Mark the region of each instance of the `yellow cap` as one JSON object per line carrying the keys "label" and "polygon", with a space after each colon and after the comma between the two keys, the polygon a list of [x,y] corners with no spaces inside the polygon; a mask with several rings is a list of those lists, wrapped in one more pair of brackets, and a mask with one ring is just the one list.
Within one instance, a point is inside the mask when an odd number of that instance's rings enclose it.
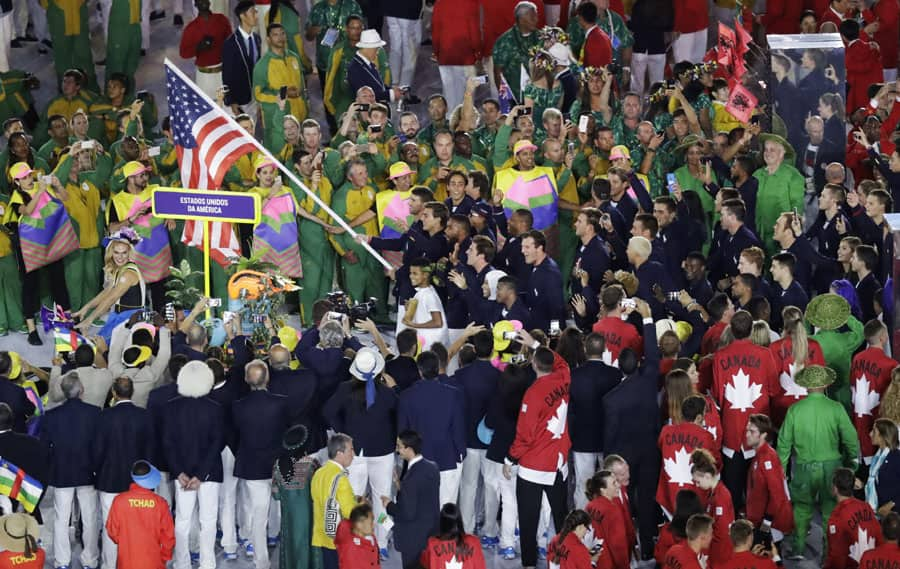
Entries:
{"label": "yellow cap", "polygon": [[151,170],[142,163],[138,161],[130,161],[123,166],[122,171],[125,178],[128,178],[145,172]]}
{"label": "yellow cap", "polygon": [[390,166],[389,171],[389,179],[395,179],[404,176],[409,175],[414,173],[406,162],[401,161],[395,163]]}
{"label": "yellow cap", "polygon": [[295,328],[288,326],[284,326],[278,330],[277,335],[281,343],[292,353],[299,341],[299,334]]}
{"label": "yellow cap", "polygon": [[515,143],[513,150],[514,150],[514,155],[516,155],[521,151],[525,150],[529,150],[536,151],[537,147],[530,140],[522,139]]}
{"label": "yellow cap", "polygon": [[259,154],[254,161],[254,171],[258,171],[262,168],[270,165],[275,167],[276,163],[263,154]]}
{"label": "yellow cap", "polygon": [[35,171],[25,162],[18,162],[13,165],[9,170],[9,174],[11,178],[16,180],[24,178],[32,174]]}
{"label": "yellow cap", "polygon": [[626,146],[622,145],[615,145],[610,151],[609,157],[610,161],[618,159],[630,159],[630,151]]}
{"label": "yellow cap", "polygon": [[9,374],[9,380],[17,380],[21,374],[22,370],[22,360],[20,355],[16,352],[9,351],[8,354],[11,360],[11,364]]}

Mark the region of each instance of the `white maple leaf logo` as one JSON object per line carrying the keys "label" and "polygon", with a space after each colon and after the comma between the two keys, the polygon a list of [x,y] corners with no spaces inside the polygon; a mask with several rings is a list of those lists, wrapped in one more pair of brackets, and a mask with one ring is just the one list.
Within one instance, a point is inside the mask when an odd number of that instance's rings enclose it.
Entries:
{"label": "white maple leaf logo", "polygon": [[607,365],[618,368],[619,366],[618,359],[612,360],[612,354],[607,348],[602,355],[602,361]]}
{"label": "white maple leaf logo", "polygon": [[876,544],[874,537],[869,537],[867,530],[860,526],[858,528],[857,541],[850,546],[849,555],[853,559],[858,563],[864,553],[875,548]]}
{"label": "white maple leaf logo", "polygon": [[712,436],[714,440],[718,440],[717,433],[717,428],[714,426],[707,426],[706,429]]}
{"label": "white maple leaf logo", "polygon": [[880,402],[880,395],[875,391],[871,390],[871,385],[864,373],[855,383],[852,387],[852,395],[854,412],[857,416],[872,415],[872,411]]}
{"label": "white maple leaf logo", "polygon": [[732,376],[732,383],[727,385],[725,391],[725,397],[731,405],[731,409],[737,409],[741,411],[745,411],[752,408],[754,403],[761,395],[762,389],[762,385],[754,383],[750,384],[750,377],[744,372],[742,368],[739,368],[738,373]]}
{"label": "white maple leaf logo", "polygon": [[807,389],[797,384],[794,379],[797,370],[795,364],[790,363],[788,372],[782,372],[780,376],[780,384],[786,395],[799,399],[808,395]]}
{"label": "white maple leaf logo", "polygon": [[698,561],[702,569],[706,569],[708,565],[708,561],[709,557],[707,554],[700,554],[698,557]]}
{"label": "white maple leaf logo", "polygon": [[690,455],[686,450],[684,446],[676,451],[674,460],[665,457],[664,464],[665,472],[669,479],[669,483],[673,483],[682,486],[692,483]]}
{"label": "white maple leaf logo", "polygon": [[547,423],[547,430],[553,434],[553,439],[560,439],[565,429],[567,417],[567,410],[568,406],[566,402],[562,400],[553,417],[550,418]]}

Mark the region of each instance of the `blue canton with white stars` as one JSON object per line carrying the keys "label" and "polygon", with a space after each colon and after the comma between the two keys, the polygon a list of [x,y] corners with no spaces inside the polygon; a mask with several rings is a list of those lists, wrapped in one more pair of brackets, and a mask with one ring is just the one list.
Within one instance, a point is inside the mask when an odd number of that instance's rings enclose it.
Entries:
{"label": "blue canton with white stars", "polygon": [[200,117],[213,110],[210,104],[175,73],[167,67],[166,71],[167,81],[167,100],[171,115],[171,125],[174,144],[186,148],[195,148],[198,144],[192,133],[192,127]]}

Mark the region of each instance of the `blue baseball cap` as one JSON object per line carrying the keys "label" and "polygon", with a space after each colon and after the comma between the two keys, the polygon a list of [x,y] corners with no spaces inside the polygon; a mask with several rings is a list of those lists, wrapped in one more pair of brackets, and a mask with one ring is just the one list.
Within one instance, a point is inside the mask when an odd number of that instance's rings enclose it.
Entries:
{"label": "blue baseball cap", "polygon": [[[135,461],[132,471],[132,480],[137,484],[145,489],[154,490],[160,485],[161,479],[160,471],[148,461],[144,460]],[[150,470],[143,474],[134,474],[137,469],[143,470],[140,466],[145,466]]]}

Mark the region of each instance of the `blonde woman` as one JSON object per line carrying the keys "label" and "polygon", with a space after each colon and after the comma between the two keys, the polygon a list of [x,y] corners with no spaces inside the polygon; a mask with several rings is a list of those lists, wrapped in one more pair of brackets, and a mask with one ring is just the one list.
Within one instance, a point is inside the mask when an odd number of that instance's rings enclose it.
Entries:
{"label": "blonde woman", "polygon": [[825,365],[822,349],[817,341],[808,337],[803,313],[798,307],[788,306],[782,310],[783,330],[783,338],[771,344],[770,349],[774,357],[779,374],[780,391],[772,396],[771,411],[773,425],[781,426],[789,406],[807,396],[807,390],[795,383],[794,378],[799,371],[808,365]]}
{"label": "blonde woman", "polygon": [[753,344],[763,347],[769,347],[772,341],[772,332],[767,322],[762,320],[758,320],[753,322],[750,339]]}
{"label": "blonde woman", "polygon": [[104,289],[72,316],[80,320],[77,328],[85,333],[94,321],[108,313],[107,321],[100,335],[105,336],[119,323],[129,318],[134,311],[143,309],[146,303],[146,284],[139,268],[134,261],[134,243],[140,239],[131,229],[124,229],[110,237],[105,249],[104,264]]}

